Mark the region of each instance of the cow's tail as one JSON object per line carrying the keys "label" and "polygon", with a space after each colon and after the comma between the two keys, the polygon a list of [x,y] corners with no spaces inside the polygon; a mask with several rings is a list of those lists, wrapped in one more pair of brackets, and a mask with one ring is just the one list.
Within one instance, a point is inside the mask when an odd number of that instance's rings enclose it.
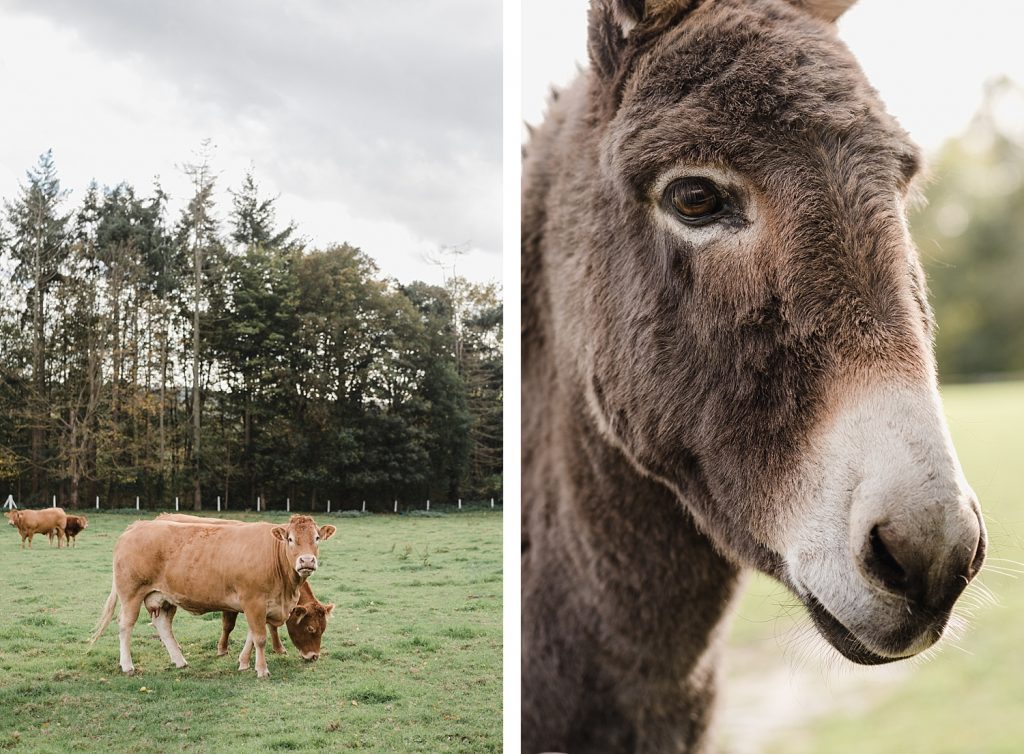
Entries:
{"label": "cow's tail", "polygon": [[117,593],[116,586],[112,584],[112,589],[106,601],[103,612],[88,643],[91,647],[99,639],[111,621],[113,616],[117,600]]}

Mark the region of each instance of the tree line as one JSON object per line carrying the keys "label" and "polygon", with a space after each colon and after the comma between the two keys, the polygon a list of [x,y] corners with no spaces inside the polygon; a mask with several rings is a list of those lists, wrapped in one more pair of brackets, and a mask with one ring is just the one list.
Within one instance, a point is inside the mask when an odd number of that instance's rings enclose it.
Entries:
{"label": "tree line", "polygon": [[127,183],[101,188],[93,182],[75,207],[61,185],[51,151],[29,170],[17,196],[3,201],[0,240],[0,493],[34,506],[56,499],[72,509],[101,497],[105,506],[166,505],[176,497],[195,510],[213,507],[217,496],[231,509],[290,498],[293,509],[356,506],[363,500],[380,509],[394,499],[452,501],[501,495],[502,310],[498,286],[467,281],[447,271],[442,286],[384,278],[371,257],[346,242],[310,249],[294,224],[278,224],[274,198],[262,196],[252,171],[231,191],[227,220],[218,219],[215,177],[206,151],[185,167],[193,192],[176,218],[169,218],[168,196],[157,183],[144,195]]}

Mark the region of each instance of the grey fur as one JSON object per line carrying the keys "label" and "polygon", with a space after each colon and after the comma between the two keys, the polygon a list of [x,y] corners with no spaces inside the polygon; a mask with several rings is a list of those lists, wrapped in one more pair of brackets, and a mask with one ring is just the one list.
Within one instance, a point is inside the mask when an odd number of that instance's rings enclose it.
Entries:
{"label": "grey fur", "polygon": [[[911,382],[931,378],[931,320],[920,263],[906,244],[897,198],[905,195],[921,161],[917,149],[885,110],[831,24],[806,9],[822,3],[775,0],[672,0],[638,18],[634,0],[593,0],[589,23],[590,68],[555,99],[524,153],[522,218],[523,752],[693,752],[706,751],[721,634],[743,568],[752,567],[784,580],[781,558],[750,532],[769,529],[777,512],[764,502],[784,498],[810,430],[827,415],[835,396],[880,375]],[[729,168],[748,179],[771,214],[770,233],[746,262],[697,251],[653,221],[652,183],[678,161]]]}

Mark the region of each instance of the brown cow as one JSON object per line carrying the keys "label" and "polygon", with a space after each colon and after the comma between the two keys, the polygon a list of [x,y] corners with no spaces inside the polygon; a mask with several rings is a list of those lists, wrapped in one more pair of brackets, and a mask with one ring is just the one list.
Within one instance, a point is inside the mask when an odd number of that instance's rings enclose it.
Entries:
{"label": "brown cow", "polygon": [[85,516],[73,515],[68,514],[65,532],[65,544],[72,546],[75,544],[77,535],[88,527],[88,522]]}
{"label": "brown cow", "polygon": [[89,644],[95,643],[109,624],[118,598],[122,604],[119,622],[121,670],[127,674],[135,673],[130,651],[131,632],[144,603],[172,661],[179,668],[187,665],[172,631],[172,622],[178,606],[196,615],[214,611],[244,612],[250,630],[239,658],[239,671],[248,669],[253,646],[256,650],[255,666],[258,678],[269,677],[265,654],[266,624],[283,625],[299,601],[301,584],[318,568],[318,544],[335,533],[335,526],[318,527],[310,516],[293,515],[287,526],[231,526],[177,522],[162,520],[133,522],[119,538],[114,548],[112,589]]}
{"label": "brown cow", "polygon": [[[325,604],[316,599],[307,581],[301,585],[299,601],[286,622],[286,627],[292,642],[304,660],[316,660],[320,657],[322,639],[335,604]],[[227,654],[229,636],[235,625],[238,613],[225,610],[222,614],[222,631],[217,650],[218,656]],[[270,630],[274,652],[282,654],[286,653],[276,627],[271,626]]]}
{"label": "brown cow", "polygon": [[[299,601],[286,622],[287,632],[303,660],[316,660],[320,656],[322,637],[334,608],[334,604],[325,604],[316,599],[307,580],[301,585]],[[158,515],[157,520],[184,523],[205,523],[223,525],[273,526],[273,524],[262,522],[246,522],[235,520],[167,513]],[[217,647],[218,657],[228,654],[229,637],[236,623],[238,613],[233,611],[222,611],[222,631]],[[270,625],[269,628],[273,651],[280,654],[286,654],[276,626]]]}
{"label": "brown cow", "polygon": [[32,549],[32,539],[35,534],[48,533],[58,530],[57,547],[61,548],[61,541],[64,536],[67,515],[63,509],[58,507],[39,510],[19,510],[4,512],[11,526],[15,526],[21,536],[21,547],[24,548],[26,539]]}

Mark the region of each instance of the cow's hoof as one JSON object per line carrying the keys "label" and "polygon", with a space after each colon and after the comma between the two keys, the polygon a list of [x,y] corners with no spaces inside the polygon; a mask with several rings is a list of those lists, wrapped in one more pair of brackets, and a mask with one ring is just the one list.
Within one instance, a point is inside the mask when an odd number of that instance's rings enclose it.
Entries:
{"label": "cow's hoof", "polygon": [[287,651],[286,649],[282,647],[281,649],[274,649],[273,651],[277,654],[283,655],[287,655]]}
{"label": "cow's hoof", "polygon": [[137,673],[134,667],[131,667],[126,669],[122,669],[124,674],[127,676],[133,676]]}
{"label": "cow's hoof", "polygon": [[260,679],[264,679],[269,678],[270,675],[269,670],[261,671],[257,670],[257,677]]}
{"label": "cow's hoof", "polygon": [[182,663],[180,664],[175,663],[176,667],[180,669],[183,668],[188,667],[188,665],[187,661],[182,661]]}
{"label": "cow's hoof", "polygon": [[228,650],[226,649],[220,650],[222,649],[218,649],[216,653],[216,656],[221,657],[219,656],[224,656],[228,654]]}

